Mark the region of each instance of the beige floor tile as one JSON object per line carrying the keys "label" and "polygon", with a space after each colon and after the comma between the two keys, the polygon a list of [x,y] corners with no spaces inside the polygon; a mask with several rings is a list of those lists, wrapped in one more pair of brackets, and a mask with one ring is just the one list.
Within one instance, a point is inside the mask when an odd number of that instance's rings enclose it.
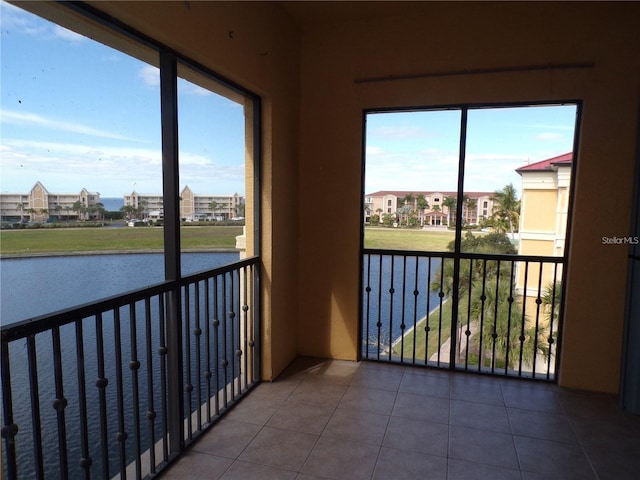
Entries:
{"label": "beige floor tile", "polygon": [[238,460],[292,470],[299,471],[318,438],[317,436],[304,433],[294,432],[268,427],[264,427],[254,439],[247,447],[240,456]]}

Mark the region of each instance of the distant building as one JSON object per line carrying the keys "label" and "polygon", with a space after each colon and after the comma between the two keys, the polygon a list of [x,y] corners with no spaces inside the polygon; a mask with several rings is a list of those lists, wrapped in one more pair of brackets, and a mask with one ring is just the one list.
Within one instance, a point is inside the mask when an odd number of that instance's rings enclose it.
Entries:
{"label": "distant building", "polygon": [[[100,194],[96,192],[89,192],[85,187],[78,193],[49,193],[42,183],[37,181],[29,193],[0,193],[0,211],[2,222],[16,222],[27,221],[36,222],[57,221],[62,219],[87,220],[99,217]],[[74,209],[80,206],[79,211]]]}
{"label": "distant building", "polygon": [[[244,215],[244,197],[237,194],[227,195],[210,194],[206,195],[196,194],[186,185],[180,196],[180,220],[185,221],[214,220],[227,220]],[[129,206],[140,210],[139,218],[155,220],[163,218],[163,198],[161,194],[142,194],[135,191],[128,195],[124,195],[124,206]]]}
{"label": "distant building", "polygon": [[[408,194],[413,198],[410,205],[417,216],[420,225],[439,226],[453,225],[456,221],[456,208],[455,203],[451,204],[449,199],[457,200],[457,192],[445,191],[378,191],[378,192],[366,194],[365,199],[364,219],[365,223],[370,223],[371,216],[379,214],[381,221],[383,215],[388,214],[397,215],[398,210],[403,206]],[[492,192],[464,192],[465,200],[462,210],[463,221],[464,225],[474,225],[490,217],[493,209]],[[419,207],[420,200],[423,196],[428,206],[423,209]]]}

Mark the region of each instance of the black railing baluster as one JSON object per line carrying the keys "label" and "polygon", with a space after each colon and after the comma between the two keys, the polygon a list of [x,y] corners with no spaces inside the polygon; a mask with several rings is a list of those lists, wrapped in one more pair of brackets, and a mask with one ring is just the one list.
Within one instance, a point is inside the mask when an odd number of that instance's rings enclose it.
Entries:
{"label": "black railing baluster", "polygon": [[525,263],[524,280],[523,286],[524,292],[524,296],[522,304],[522,316],[519,340],[520,342],[519,360],[518,371],[518,376],[522,376],[523,361],[524,351],[525,331],[526,315],[526,300],[528,281],[528,277],[529,263],[527,260]]}
{"label": "black railing baluster", "polygon": [[115,353],[115,359],[116,379],[118,428],[116,436],[119,450],[119,463],[121,476],[124,475],[124,480],[126,480],[126,468],[127,464],[126,453],[126,445],[127,433],[125,429],[124,396],[123,374],[122,363],[121,319],[119,307],[114,310],[114,331]]}
{"label": "black railing baluster", "polygon": [[88,480],[91,476],[90,467],[92,463],[92,458],[90,457],[89,450],[87,403],[86,387],[84,346],[83,319],[75,321],[76,349],[77,356],[76,361],[77,365],[78,395],[80,431],[81,453],[80,466],[84,472],[84,478]]}
{"label": "black railing baluster", "polygon": [[147,392],[147,414],[146,414],[148,434],[148,440],[147,445],[149,452],[149,471],[152,475],[156,473],[156,466],[155,445],[156,441],[155,432],[155,421],[156,415],[154,402],[154,380],[153,375],[154,371],[153,364],[152,337],[151,310],[151,298],[145,298],[145,334],[146,344]]}
{"label": "black railing baluster", "polygon": [[53,402],[53,407],[57,413],[57,423],[58,443],[59,461],[60,477],[64,480],[69,479],[66,431],[65,409],[67,405],[67,400],[64,396],[63,379],[62,357],[60,333],[60,327],[56,326],[52,330],[53,353],[55,388],[55,398]]}
{"label": "black railing baluster", "polygon": [[370,322],[371,282],[371,255],[365,255],[365,260],[363,263],[366,267],[366,285],[365,290],[366,302],[365,313],[363,322],[364,326],[363,348],[361,350],[367,360],[369,357],[370,335],[369,327],[370,329]]}
{"label": "black railing baluster", "polygon": [[485,304],[486,300],[486,288],[487,266],[487,260],[483,258],[482,265],[482,287],[480,299],[480,312],[479,335],[479,347],[478,352],[479,356],[478,367],[478,371],[481,371],[484,366],[484,350],[483,348],[484,330]]}
{"label": "black railing baluster", "polygon": [[395,255],[392,255],[391,258],[390,281],[390,285],[389,292],[390,296],[389,305],[389,321],[388,344],[388,360],[392,360],[392,353],[393,331],[393,311],[395,288],[394,289],[395,273]]}
{"label": "black railing baluster", "polygon": [[205,313],[204,321],[205,327],[205,355],[206,369],[205,373],[206,395],[206,410],[207,414],[206,419],[207,423],[210,423],[212,418],[211,413],[211,379],[212,375],[211,368],[211,342],[210,340],[211,332],[209,319],[211,318],[210,288],[209,286],[210,279],[209,278],[204,281]]}
{"label": "black railing baluster", "polygon": [[537,353],[539,340],[538,338],[540,319],[540,315],[542,300],[542,287],[543,269],[544,265],[543,262],[539,262],[539,273],[537,291],[535,303],[536,303],[536,314],[535,323],[534,340],[534,344],[532,364],[532,377],[535,378],[536,377],[536,373]]}
{"label": "black railing baluster", "polygon": [[110,458],[109,451],[107,412],[106,389],[108,382],[105,372],[104,344],[103,317],[102,313],[98,313],[95,318],[96,332],[97,375],[98,375],[95,384],[98,389],[100,428],[102,478],[110,478],[109,469]]}
{"label": "black railing baluster", "polygon": [[229,357],[226,358],[230,360],[231,370],[231,401],[235,400],[235,360],[234,356],[235,352],[234,348],[235,346],[235,316],[234,305],[235,301],[234,286],[235,285],[233,272],[229,272],[230,289],[229,298],[229,311],[228,315],[229,319],[230,335],[230,349],[231,351]]}
{"label": "black railing baluster", "polygon": [[212,321],[212,325],[214,328],[213,335],[214,333],[214,350],[213,354],[215,359],[215,401],[214,399],[215,407],[215,416],[219,415],[220,407],[219,397],[220,385],[220,373],[219,350],[220,352],[219,343],[219,330],[220,324],[219,317],[219,303],[218,299],[219,295],[218,274],[213,279],[214,289],[213,287],[214,303],[214,318]]}
{"label": "black railing baluster", "polygon": [[228,343],[227,314],[226,316],[227,308],[227,276],[226,273],[222,276],[222,310],[221,314],[222,332],[223,358],[222,362],[223,370],[223,389],[224,387],[223,405],[225,409],[228,407],[228,389],[225,387],[229,384],[228,373],[228,367],[229,363],[228,358]]}
{"label": "black railing baluster", "polygon": [[496,346],[498,335],[498,320],[500,300],[500,260],[498,260],[496,264],[496,288],[494,302],[494,320],[492,336],[493,341],[492,348],[491,373],[495,373],[496,350]]}
{"label": "black railing baluster", "polygon": [[473,271],[474,266],[473,263],[474,259],[470,257],[469,262],[469,280],[467,306],[467,324],[465,332],[466,343],[465,348],[465,365],[464,369],[468,371],[469,361],[469,354],[471,331],[471,309],[472,305],[473,283]]}
{"label": "black railing baluster", "polygon": [[400,361],[403,362],[404,360],[404,339],[406,326],[405,319],[406,294],[407,274],[406,270],[407,266],[407,257],[403,255],[402,278],[402,301],[400,332]]}
{"label": "black railing baluster", "polygon": [[32,426],[32,439],[34,451],[35,465],[35,477],[39,480],[44,479],[43,453],[40,400],[38,376],[37,357],[37,350],[36,346],[35,335],[29,335],[27,338],[27,347],[29,374]]}
{"label": "black railing baluster", "polygon": [[440,264],[440,281],[439,302],[438,327],[438,336],[437,359],[436,366],[440,366],[442,339],[443,306],[445,294],[444,291],[444,273],[445,259],[443,258]]}
{"label": "black railing baluster", "polygon": [[419,292],[418,288],[419,268],[420,259],[416,255],[415,260],[414,289],[413,292],[414,297],[413,316],[413,336],[412,353],[412,364],[415,365],[416,361],[416,349],[417,327],[418,301]]}
{"label": "black railing baluster", "polygon": [[139,392],[139,383],[138,373],[140,366],[140,361],[138,360],[137,345],[137,325],[136,304],[132,302],[129,306],[130,342],[130,357],[129,368],[131,372],[132,404],[133,424],[135,461],[136,480],[142,477],[141,468],[141,445],[140,424],[139,409],[140,411]]}
{"label": "black railing baluster", "polygon": [[558,264],[554,264],[554,270],[553,279],[551,295],[551,304],[547,307],[550,309],[549,318],[548,347],[547,371],[546,378],[549,379],[551,370],[551,360],[553,356],[553,350],[555,342],[553,337],[554,333],[554,324],[556,309],[556,299],[558,284],[557,286]]}
{"label": "black railing baluster", "polygon": [[168,417],[168,375],[167,354],[168,350],[166,338],[165,297],[168,293],[166,292],[159,295],[159,347],[158,352],[159,356],[161,385],[162,427],[162,442],[163,462],[169,461],[169,449],[168,436],[169,432]]}
{"label": "black railing baluster", "polygon": [[197,426],[198,430],[202,430],[202,418],[200,405],[202,405],[202,394],[201,381],[202,377],[201,354],[201,346],[200,344],[202,331],[200,327],[200,282],[194,282],[194,288],[195,320],[194,318],[195,323],[193,332],[195,345],[196,379],[197,414],[196,412]]}
{"label": "black railing baluster", "polygon": [[428,363],[429,357],[428,353],[429,349],[429,343],[430,321],[430,305],[431,279],[432,263],[432,259],[429,255],[428,259],[427,272],[426,284],[425,289],[427,293],[426,296],[426,317],[424,329],[425,333],[425,355],[424,362],[426,366]]}
{"label": "black railing baluster", "polygon": [[508,376],[508,372],[510,363],[511,331],[512,309],[514,301],[514,292],[513,292],[515,281],[515,261],[511,260],[510,281],[510,287],[508,301],[508,307],[507,330],[506,337],[505,360],[505,370],[504,374]]}
{"label": "black railing baluster", "polygon": [[12,395],[11,373],[9,355],[9,345],[3,336],[0,346],[0,362],[2,369],[2,382],[3,419],[4,424],[1,430],[1,434],[5,444],[7,476],[11,479],[17,478],[17,463],[15,437],[18,431],[18,427],[14,422]]}
{"label": "black railing baluster", "polygon": [[377,330],[377,350],[376,356],[377,360],[381,360],[380,359],[382,328],[382,276],[383,257],[381,254],[379,257],[379,263],[378,286],[378,309]]}
{"label": "black railing baluster", "polygon": [[249,308],[248,301],[248,267],[244,267],[242,277],[243,281],[243,307],[242,305],[244,330],[243,341],[244,341],[243,348],[244,374],[245,381],[243,391],[247,389],[249,385],[248,354],[248,334],[249,336],[248,313]]}
{"label": "black railing baluster", "polygon": [[193,388],[191,366],[191,340],[190,317],[191,304],[190,299],[190,285],[186,284],[183,289],[184,300],[183,305],[183,316],[185,325],[184,330],[184,353],[185,383],[184,389],[186,402],[186,427],[187,425],[186,437],[190,442],[193,438],[192,419],[192,394]]}

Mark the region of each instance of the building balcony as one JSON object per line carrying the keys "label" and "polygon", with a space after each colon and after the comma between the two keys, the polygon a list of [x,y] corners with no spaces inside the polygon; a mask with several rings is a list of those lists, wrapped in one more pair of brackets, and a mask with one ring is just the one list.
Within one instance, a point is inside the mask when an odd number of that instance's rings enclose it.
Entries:
{"label": "building balcony", "polygon": [[350,362],[300,357],[276,381],[259,385],[199,440],[162,476],[166,479],[381,479],[635,479],[640,468],[640,417],[621,413],[614,396],[568,390],[550,384],[372,362]]}

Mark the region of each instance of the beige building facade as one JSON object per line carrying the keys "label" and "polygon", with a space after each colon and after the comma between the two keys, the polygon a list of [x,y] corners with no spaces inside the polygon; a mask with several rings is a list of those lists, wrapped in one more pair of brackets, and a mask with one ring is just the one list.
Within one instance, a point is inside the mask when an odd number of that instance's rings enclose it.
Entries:
{"label": "beige building facade", "polygon": [[[457,199],[457,192],[445,191],[379,191],[365,195],[364,207],[364,223],[370,223],[372,215],[379,215],[382,222],[382,216],[386,214],[397,215],[398,210],[403,206],[408,195],[413,199],[410,203],[411,208],[416,214],[420,225],[435,226],[446,226],[455,224],[456,214],[456,206],[447,199]],[[462,215],[465,225],[474,225],[490,217],[493,209],[492,192],[464,192],[466,200],[463,205]],[[423,196],[428,206],[422,210],[419,206],[419,201]]]}
{"label": "beige building facade", "polygon": [[[215,220],[221,221],[244,217],[244,208],[245,198],[235,193],[231,195],[202,195],[194,193],[189,186],[185,186],[180,195],[180,219],[184,221]],[[124,195],[124,205],[140,209],[142,219],[151,219],[155,220],[163,218],[163,198],[161,194],[142,194],[135,191],[128,195]]]}
{"label": "beige building facade", "polygon": [[[560,155],[516,169],[522,178],[522,186],[518,252],[523,255],[562,257],[564,255],[567,226],[571,173],[573,153]],[[555,269],[548,263],[542,270],[534,268],[527,272],[526,288],[527,298],[537,295],[539,283],[544,288],[552,285],[554,281],[560,281],[562,274],[561,266]],[[522,293],[524,286],[524,271],[520,268],[517,286]]]}
{"label": "beige building facade", "polygon": [[78,201],[83,208],[99,207],[101,195],[97,192],[89,192],[85,187],[78,193],[50,193],[41,182],[37,181],[33,188],[27,193],[0,193],[0,212],[3,223],[24,222],[39,222],[56,221],[64,219],[88,220],[96,216],[96,212],[74,210]]}

